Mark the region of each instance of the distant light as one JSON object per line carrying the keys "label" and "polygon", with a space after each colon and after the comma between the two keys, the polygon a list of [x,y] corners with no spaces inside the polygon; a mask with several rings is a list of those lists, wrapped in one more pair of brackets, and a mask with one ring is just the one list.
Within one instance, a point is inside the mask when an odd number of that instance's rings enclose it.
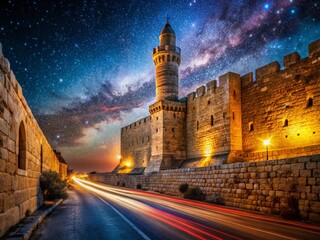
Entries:
{"label": "distant light", "polygon": [[129,161],[125,163],[126,168],[127,167],[131,167],[131,161],[130,163]]}
{"label": "distant light", "polygon": [[63,81],[62,77],[61,79],[60,77],[59,82],[62,83]]}
{"label": "distant light", "polygon": [[270,137],[269,139],[263,140],[263,145],[266,146],[270,145]]}
{"label": "distant light", "polygon": [[265,5],[264,3],[264,9],[269,9],[270,8],[270,4],[266,3]]}
{"label": "distant light", "polygon": [[116,157],[120,160],[121,159],[121,155],[119,155]]}
{"label": "distant light", "polygon": [[295,9],[293,9],[290,11],[292,15],[293,14],[296,12]]}

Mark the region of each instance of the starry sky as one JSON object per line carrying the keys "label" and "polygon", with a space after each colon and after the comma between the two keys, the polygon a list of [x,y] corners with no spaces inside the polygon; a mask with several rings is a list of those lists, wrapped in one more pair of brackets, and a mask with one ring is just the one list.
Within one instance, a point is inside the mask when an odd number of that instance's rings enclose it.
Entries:
{"label": "starry sky", "polygon": [[24,94],[33,113],[53,148],[58,149],[73,169],[77,171],[110,171],[119,163],[117,157],[120,152],[120,128],[130,123],[148,115],[148,106],[155,101],[155,70],[152,59],[152,49],[159,44],[159,34],[166,21],[167,16],[177,36],[177,45],[182,49],[182,62],[180,66],[180,98],[184,96],[198,87],[229,71],[243,75],[273,61],[278,61],[282,65],[282,57],[297,50],[303,58],[307,56],[307,45],[320,38],[320,1],[286,0],[273,1],[239,0],[234,1],[216,0],[88,0],[58,1],[32,0],[0,0],[0,38],[4,54],[9,60],[17,79],[22,86]]}

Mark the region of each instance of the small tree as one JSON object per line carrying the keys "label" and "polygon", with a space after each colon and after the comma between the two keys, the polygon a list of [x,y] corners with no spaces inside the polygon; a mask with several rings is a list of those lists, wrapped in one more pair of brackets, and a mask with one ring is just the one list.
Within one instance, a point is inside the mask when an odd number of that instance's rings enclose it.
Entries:
{"label": "small tree", "polygon": [[185,192],[183,197],[189,199],[201,201],[205,200],[205,195],[201,190],[199,187],[190,187],[192,188],[188,188],[186,192]]}
{"label": "small tree", "polygon": [[67,184],[66,181],[62,180],[59,174],[56,172],[50,170],[50,171],[43,172],[41,176],[40,177],[40,186],[43,192],[44,199],[46,200],[50,200],[65,199],[67,198],[66,187]]}
{"label": "small tree", "polygon": [[189,186],[188,183],[181,183],[179,186],[179,192],[183,194],[187,191]]}

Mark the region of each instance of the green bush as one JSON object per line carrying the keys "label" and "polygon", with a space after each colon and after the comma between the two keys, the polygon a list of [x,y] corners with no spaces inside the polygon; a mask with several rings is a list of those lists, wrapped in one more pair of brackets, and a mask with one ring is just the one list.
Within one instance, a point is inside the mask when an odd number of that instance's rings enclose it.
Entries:
{"label": "green bush", "polygon": [[181,183],[179,186],[179,192],[183,194],[187,191],[189,186],[188,183]]}
{"label": "green bush", "polygon": [[40,186],[43,192],[43,195],[45,200],[49,200],[66,199],[67,197],[66,188],[67,184],[66,181],[63,181],[58,173],[53,171],[46,171],[45,173],[44,171],[40,177]]}
{"label": "green bush", "polygon": [[204,194],[199,187],[191,187],[193,188],[188,188],[186,192],[185,192],[183,197],[189,199],[201,201],[205,200],[205,196]]}
{"label": "green bush", "polygon": [[141,184],[137,184],[136,187],[136,189],[142,189],[142,185]]}

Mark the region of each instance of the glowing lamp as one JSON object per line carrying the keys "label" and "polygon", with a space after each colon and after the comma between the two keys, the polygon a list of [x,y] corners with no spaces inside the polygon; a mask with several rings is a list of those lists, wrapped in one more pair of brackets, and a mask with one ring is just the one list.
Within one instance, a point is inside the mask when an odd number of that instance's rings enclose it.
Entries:
{"label": "glowing lamp", "polygon": [[268,160],[268,147],[270,144],[270,137],[269,139],[263,140],[263,145],[266,146],[266,160]]}
{"label": "glowing lamp", "polygon": [[270,139],[265,139],[267,140],[263,140],[263,145],[265,146],[269,146],[270,144]]}

